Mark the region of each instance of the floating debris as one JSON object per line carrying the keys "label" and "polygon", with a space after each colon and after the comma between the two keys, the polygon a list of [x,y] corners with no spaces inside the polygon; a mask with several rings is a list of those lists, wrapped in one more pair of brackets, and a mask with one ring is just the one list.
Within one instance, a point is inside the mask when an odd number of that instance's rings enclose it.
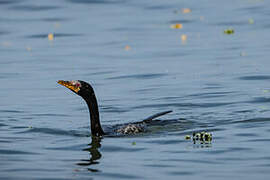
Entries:
{"label": "floating debris", "polygon": [[204,16],[201,16],[199,17],[200,21],[204,21],[205,20]]}
{"label": "floating debris", "polygon": [[53,33],[49,33],[48,35],[48,39],[49,41],[53,41],[54,39],[54,34]]}
{"label": "floating debris", "polygon": [[29,47],[26,47],[27,52],[28,51],[32,51],[32,48],[28,46]]}
{"label": "floating debris", "polygon": [[182,35],[181,36],[182,43],[185,43],[187,39],[187,35],[184,34]]}
{"label": "floating debris", "polygon": [[254,24],[254,20],[251,18],[249,19],[248,20],[249,24]]}
{"label": "floating debris", "polygon": [[172,11],[176,14],[177,14],[181,12],[182,14],[186,14],[191,12],[191,9],[189,8],[182,8],[181,11],[179,9]]}
{"label": "floating debris", "polygon": [[241,51],[240,56],[246,56],[247,55],[246,52],[242,52]]}
{"label": "floating debris", "polygon": [[232,29],[227,29],[223,31],[225,32],[223,33],[228,34],[234,34],[234,30]]}
{"label": "floating debris", "polygon": [[179,12],[179,10],[174,10],[173,13],[178,14]]}
{"label": "floating debris", "polygon": [[183,27],[183,25],[179,23],[178,24],[174,24],[170,26],[172,29],[182,29]]}
{"label": "floating debris", "polygon": [[133,143],[132,141],[132,145],[136,145],[136,144],[135,140]]}
{"label": "floating debris", "polygon": [[5,42],[1,42],[1,46],[8,47],[12,46],[12,43],[8,41],[3,41]]}
{"label": "floating debris", "polygon": [[126,45],[124,49],[127,51],[128,51],[132,48],[128,45]]}
{"label": "floating debris", "polygon": [[191,138],[191,136],[190,135],[186,135],[185,138],[186,140],[190,140]]}
{"label": "floating debris", "polygon": [[54,22],[54,27],[56,28],[60,28],[61,24],[60,26],[60,23],[56,22],[55,24]]}
{"label": "floating debris", "polygon": [[183,14],[186,14],[191,12],[191,9],[187,8],[183,8],[182,11]]}

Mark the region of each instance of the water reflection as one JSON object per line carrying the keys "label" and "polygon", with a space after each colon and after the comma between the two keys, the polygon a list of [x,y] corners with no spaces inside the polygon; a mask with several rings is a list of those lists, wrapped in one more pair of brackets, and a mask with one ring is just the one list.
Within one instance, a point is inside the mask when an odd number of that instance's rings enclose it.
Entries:
{"label": "water reflection", "polygon": [[[90,159],[82,159],[81,162],[77,163],[77,165],[82,166],[91,166],[97,164],[99,164],[99,161],[98,161],[102,156],[98,149],[101,147],[101,139],[100,137],[96,137],[92,136],[92,140],[90,144],[88,144],[89,147],[82,150],[89,152],[90,157],[88,158]],[[100,172],[100,170],[92,168],[88,168],[89,171],[94,172]]]}
{"label": "water reflection", "polygon": [[198,143],[194,141],[193,142],[193,146],[191,146],[195,149],[211,148],[212,148],[212,143],[210,142],[206,142],[208,143],[202,142]]}

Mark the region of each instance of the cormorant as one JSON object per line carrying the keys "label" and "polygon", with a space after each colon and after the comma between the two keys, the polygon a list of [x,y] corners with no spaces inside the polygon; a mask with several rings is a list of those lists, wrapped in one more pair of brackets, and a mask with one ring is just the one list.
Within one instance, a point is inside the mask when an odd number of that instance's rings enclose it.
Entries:
{"label": "cormorant", "polygon": [[[108,134],[103,131],[103,130],[100,123],[99,113],[97,100],[94,91],[92,87],[89,83],[79,80],[66,81],[60,80],[59,79],[58,83],[66,87],[75,93],[83,98],[86,102],[87,103],[90,115],[91,131],[92,135],[95,136],[102,136]],[[142,132],[146,131],[145,130],[145,124],[152,121],[154,119],[158,117],[166,114],[171,112],[173,111],[164,111],[166,112],[161,112],[153,115],[147,118],[142,121],[130,124],[125,124],[120,126],[120,128],[114,130],[115,133],[124,134],[134,134]]]}

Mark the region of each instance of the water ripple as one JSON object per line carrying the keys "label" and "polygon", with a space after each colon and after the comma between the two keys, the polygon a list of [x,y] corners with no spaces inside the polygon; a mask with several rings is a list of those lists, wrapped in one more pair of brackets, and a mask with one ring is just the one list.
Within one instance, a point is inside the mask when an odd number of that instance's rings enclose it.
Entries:
{"label": "water ripple", "polygon": [[139,148],[137,147],[138,148],[131,147],[133,148],[129,148],[118,146],[103,146],[103,147],[102,151],[107,152],[136,152],[145,150],[147,148]]}
{"label": "water ripple", "polygon": [[173,7],[169,5],[167,5],[167,6],[163,4],[164,5],[158,5],[148,6],[144,8],[147,10],[165,10],[170,9]]}
{"label": "water ripple", "polygon": [[236,133],[235,136],[244,137],[254,137],[259,136],[257,134],[253,133]]}
{"label": "water ripple", "polygon": [[108,79],[141,79],[145,80],[146,79],[151,79],[158,78],[168,75],[164,73],[154,73],[152,74],[141,74],[129,75],[119,76],[107,78]]}
{"label": "water ripple", "polygon": [[237,26],[244,25],[248,25],[250,24],[246,21],[237,21],[233,22],[224,22],[214,23],[211,25],[218,26]]}
{"label": "water ripple", "polygon": [[160,168],[171,167],[175,167],[173,165],[161,164],[145,164],[144,166],[149,167]]}
{"label": "water ripple", "polygon": [[191,162],[195,163],[210,164],[218,164],[218,163],[217,161],[209,160],[195,159],[191,159],[175,158],[171,158],[167,159],[163,159],[163,161],[176,162]]}
{"label": "water ripple", "polygon": [[167,174],[172,175],[177,175],[175,176],[184,175],[191,175],[195,173],[194,171],[183,171],[179,170],[181,171],[173,171],[167,172]]}
{"label": "water ripple", "polygon": [[270,118],[255,118],[251,119],[248,119],[242,120],[231,122],[232,123],[247,123],[262,122],[269,122],[270,120]]}
{"label": "water ripple", "polygon": [[[53,22],[59,22],[68,21],[71,19],[67,18],[58,18],[55,17],[51,18],[43,18],[40,20],[44,21]],[[39,19],[38,20],[39,22]]]}
{"label": "water ripple", "polygon": [[0,110],[0,113],[12,113],[19,114],[24,113],[24,111],[14,110]]}
{"label": "water ripple", "polygon": [[62,150],[66,151],[68,150],[69,151],[78,151],[84,148],[82,147],[85,147],[85,144],[79,144],[81,145],[75,144],[77,145],[68,146],[58,147],[60,146],[54,147],[48,147],[44,149],[53,150],[57,150],[64,151]]}
{"label": "water ripple", "polygon": [[42,117],[68,117],[70,116],[66,114],[62,114],[48,113],[39,113],[37,114],[31,114],[31,116]]}
{"label": "water ripple", "polygon": [[3,36],[1,35],[6,35],[10,33],[11,32],[5,31],[0,31],[0,35]]}
{"label": "water ripple", "polygon": [[105,111],[103,112],[107,112],[108,114],[108,112],[117,113],[129,112],[131,110],[115,107],[117,106],[111,106],[105,105],[107,106],[101,106],[100,110],[101,109]]}
{"label": "water ripple", "polygon": [[82,4],[112,4],[125,3],[125,0],[67,0],[68,2]]}
{"label": "water ripple", "polygon": [[200,153],[207,154],[213,154],[211,155],[218,154],[222,154],[226,153],[239,152],[239,151],[242,152],[247,152],[252,150],[252,148],[237,147],[234,147],[225,149],[221,150],[217,150],[213,149],[210,151],[205,151]]}
{"label": "water ripple", "polygon": [[39,153],[27,152],[25,151],[11,150],[0,149],[0,154],[15,155],[23,155],[21,154],[26,155],[30,154],[29,155],[37,154]]}
{"label": "water ripple", "polygon": [[18,78],[20,75],[20,73],[0,73],[0,79],[11,79]]}
{"label": "water ripple", "polygon": [[163,140],[155,140],[149,141],[149,143],[153,144],[151,143],[156,144],[163,145],[174,144],[178,144],[184,142],[184,140],[179,140],[181,139],[177,140],[170,140],[167,139]]}
{"label": "water ripple", "polygon": [[270,138],[262,138],[258,139],[254,139],[246,140],[246,142],[270,142]]}
{"label": "water ripple", "polygon": [[220,102],[218,103],[196,103],[198,104],[192,103],[162,103],[156,104],[158,103],[152,104],[142,105],[133,107],[133,108],[138,109],[153,107],[163,107],[161,108],[170,107],[180,107],[197,108],[208,108],[212,107],[225,106],[235,104],[234,102]]}
{"label": "water ripple", "polygon": [[258,98],[253,98],[253,100],[249,101],[246,102],[250,103],[269,103],[270,101],[270,97],[256,97]]}
{"label": "water ripple", "polygon": [[[35,22],[45,21],[46,22],[57,22],[70,21],[70,18],[58,18],[54,17],[40,18],[42,19],[38,18],[12,18],[4,17],[0,17],[0,22],[18,23],[22,23]],[[9,32],[3,32],[6,33],[11,33]]]}
{"label": "water ripple", "polygon": [[253,76],[243,76],[238,79],[242,80],[270,80],[270,76],[266,75],[255,75]]}
{"label": "water ripple", "polygon": [[17,3],[22,1],[16,0],[1,0],[0,3],[1,5],[12,4]]}
{"label": "water ripple", "polygon": [[102,176],[109,177],[111,180],[112,178],[119,179],[142,179],[142,177],[138,176],[125,174],[121,173],[122,174],[118,173],[106,173],[104,172],[103,171]]}
{"label": "water ripple", "polygon": [[265,7],[263,6],[256,5],[258,6],[246,7],[241,9],[241,11],[244,10],[244,11],[248,11],[250,13],[259,13],[264,12]]}
{"label": "water ripple", "polygon": [[13,6],[8,9],[14,10],[25,11],[44,11],[58,9],[61,7],[57,6],[45,6],[29,5],[15,5],[17,6]]}
{"label": "water ripple", "polygon": [[[54,37],[72,37],[79,36],[83,36],[83,34],[79,34],[67,33],[56,33],[55,32]],[[31,38],[38,39],[47,38],[48,36],[48,34],[37,34],[33,35],[25,36],[27,38]]]}
{"label": "water ripple", "polygon": [[189,97],[195,97],[206,98],[210,98],[223,97],[234,93],[236,92],[230,91],[226,92],[216,92],[200,93],[193,94],[186,96]]}
{"label": "water ripple", "polygon": [[[194,3],[190,1],[143,1],[111,0],[72,0],[50,1],[18,0],[0,0],[1,15],[0,20],[0,50],[2,55],[0,65],[0,79],[2,83],[0,117],[0,179],[181,179],[224,179],[228,176],[244,179],[263,179],[269,176],[270,111],[268,107],[270,99],[267,89],[270,79],[268,54],[269,44],[268,31],[269,3],[261,0],[237,1],[232,9],[232,1],[224,3]],[[150,108],[156,110],[174,109],[174,113],[164,117],[160,122],[149,124],[148,131],[136,136],[107,136],[96,142],[92,139],[88,121],[82,120],[89,117],[86,107],[80,105],[80,100],[59,101],[59,93],[72,93],[66,90],[54,92],[55,80],[61,78],[92,79],[101,90],[98,94],[104,95],[100,108],[101,113],[107,115],[103,128],[113,133],[113,128],[119,125],[120,115],[125,116],[122,120],[131,122]],[[202,131],[213,133],[213,142],[208,144],[193,144],[193,140],[185,140],[185,136]],[[107,89],[126,85],[130,86],[124,94],[118,91],[107,91]],[[230,26],[235,26],[237,33],[231,36],[224,35],[223,31]],[[177,23],[187,24],[182,29],[172,30],[169,25]],[[54,33],[55,40],[53,44],[48,42],[48,32]],[[135,91],[134,96],[129,99],[130,91]],[[134,102],[134,98],[143,101],[143,103]],[[69,115],[62,113],[63,109],[69,111]],[[190,9],[187,14],[183,11],[185,7]],[[187,120],[173,119],[179,117],[183,117]],[[124,49],[128,44],[131,48]],[[63,117],[69,121],[62,121]],[[112,63],[113,58],[118,58]]]}
{"label": "water ripple", "polygon": [[89,134],[91,133],[87,132],[83,133],[82,131],[68,130],[70,131],[65,130],[49,128],[39,128],[33,127],[31,128],[30,128],[25,131],[17,132],[17,134],[32,133],[41,133],[53,135],[60,135],[67,136],[84,137],[88,137],[90,136]]}
{"label": "water ripple", "polygon": [[179,24],[177,23],[185,24],[194,22],[194,20],[180,19],[176,20],[169,21],[169,24]]}

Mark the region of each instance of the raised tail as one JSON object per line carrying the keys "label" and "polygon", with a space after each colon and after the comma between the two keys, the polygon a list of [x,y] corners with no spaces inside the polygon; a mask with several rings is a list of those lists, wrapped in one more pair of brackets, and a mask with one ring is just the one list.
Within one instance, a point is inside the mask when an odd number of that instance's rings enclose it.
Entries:
{"label": "raised tail", "polygon": [[157,113],[143,120],[143,122],[147,122],[146,123],[150,121],[151,121],[156,118],[164,115],[170,113],[174,111],[170,110],[169,111],[165,111],[163,112]]}

